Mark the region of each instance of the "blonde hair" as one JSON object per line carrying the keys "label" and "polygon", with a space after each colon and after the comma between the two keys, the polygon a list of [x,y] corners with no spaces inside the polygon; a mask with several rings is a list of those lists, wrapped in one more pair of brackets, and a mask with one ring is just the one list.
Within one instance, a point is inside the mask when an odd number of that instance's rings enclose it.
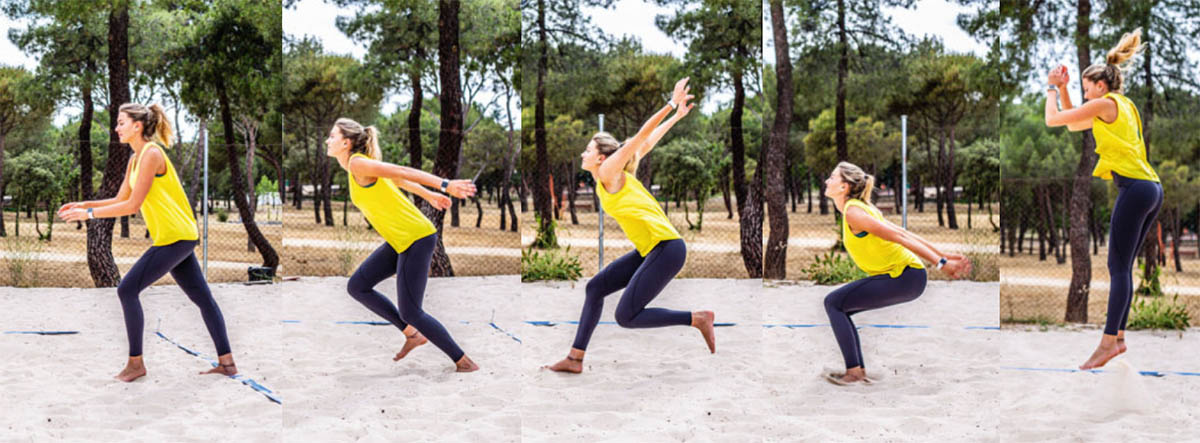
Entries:
{"label": "blonde hair", "polygon": [[1145,45],[1141,43],[1142,28],[1137,28],[1132,32],[1124,34],[1116,46],[1109,50],[1106,56],[1105,64],[1095,64],[1086,68],[1080,75],[1093,82],[1104,81],[1110,90],[1119,93],[1123,91],[1123,73],[1127,68],[1130,60],[1144,50]]}
{"label": "blonde hair", "polygon": [[[596,133],[591,140],[596,143],[597,151],[607,157],[613,154],[622,147],[625,143],[618,142],[610,133],[601,131]],[[625,165],[625,171],[635,175],[640,159],[635,153],[634,157]]]}
{"label": "blonde hair", "polygon": [[163,108],[158,104],[153,104],[148,107],[137,103],[127,103],[119,106],[119,113],[125,113],[132,121],[143,123],[142,135],[146,140],[157,142],[164,148],[170,147],[173,130]]}
{"label": "blonde hair", "polygon": [[378,144],[378,129],[374,126],[364,127],[356,121],[346,118],[339,118],[335,123],[343,137],[351,141],[351,154],[358,153],[362,153],[375,160],[382,161],[382,154]]}
{"label": "blonde hair", "polygon": [[866,173],[860,167],[848,162],[840,162],[836,167],[843,181],[850,186],[848,198],[857,199],[869,204],[875,183],[875,177]]}

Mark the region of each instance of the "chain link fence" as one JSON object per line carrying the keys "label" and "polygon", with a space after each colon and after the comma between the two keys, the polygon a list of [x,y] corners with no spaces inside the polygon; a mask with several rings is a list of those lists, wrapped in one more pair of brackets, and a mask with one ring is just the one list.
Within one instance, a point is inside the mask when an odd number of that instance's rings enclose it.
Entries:
{"label": "chain link fence", "polygon": [[[914,191],[908,196],[907,229],[921,236],[945,252],[961,253],[971,259],[973,270],[967,279],[974,281],[996,281],[1000,279],[998,236],[1000,217],[997,202],[967,202],[960,200],[954,205],[953,212],[957,227],[951,228],[949,207],[939,208],[936,202],[937,188],[926,186],[920,199]],[[816,268],[830,265],[817,263],[825,260],[831,253],[834,260],[849,258],[840,246],[841,221],[831,200],[823,196],[817,184],[822,177],[797,177],[789,191],[789,231],[787,274],[788,280],[811,280]],[[873,203],[889,221],[899,226],[905,224],[903,207],[892,189],[882,188],[873,193]],[[930,269],[929,278],[935,280],[949,280],[949,275]]]}
{"label": "chain link fence", "polygon": [[[0,286],[41,287],[90,287],[94,284],[87,263],[87,228],[83,223],[65,222],[55,217],[54,213],[63,203],[80,200],[78,164],[73,155],[57,154],[55,169],[31,161],[28,166],[6,171],[6,190],[3,216],[7,235],[0,239]],[[207,232],[201,204],[204,196],[202,159],[194,143],[183,143],[168,149],[167,153],[194,210],[201,240],[194,253],[204,266],[207,261],[207,279],[211,282],[236,282],[249,280],[249,268],[263,265],[263,256],[250,246],[249,237],[230,193],[217,190],[229,188],[229,173],[210,171]],[[113,257],[120,274],[124,275],[152,244],[141,212],[114,221],[111,248]],[[282,224],[283,208],[278,193],[266,191],[246,198],[255,203],[254,220],[268,243],[280,254],[282,243]],[[100,154],[93,161],[96,168],[103,169],[108,146],[107,140],[93,143],[93,152]],[[59,151],[70,152],[78,147],[78,141],[61,141]],[[93,193],[98,192],[103,174],[97,169],[94,177]],[[168,274],[158,284],[174,284]],[[220,152],[210,152],[210,159],[220,156]],[[15,159],[10,157],[10,167]]]}
{"label": "chain link fence", "polygon": [[[1072,177],[1042,178],[1007,178],[1003,180],[1003,217],[1004,223],[1000,262],[1003,269],[1000,303],[1001,320],[1008,323],[1057,323],[1065,321],[1070,306],[1068,294],[1073,275],[1073,259],[1070,245]],[[1194,320],[1200,313],[1200,241],[1196,237],[1197,209],[1194,203],[1188,204],[1164,186],[1167,198],[1139,253],[1133,272],[1136,305],[1139,293],[1148,293],[1153,284],[1155,271],[1162,294],[1182,305]],[[1107,310],[1110,275],[1107,267],[1110,221],[1117,190],[1111,183],[1092,179],[1090,183],[1087,246],[1090,273],[1090,286],[1087,298],[1076,302],[1086,311],[1086,323],[1103,324]],[[1146,270],[1148,255],[1152,264],[1149,275]]]}
{"label": "chain link fence", "polygon": [[[720,194],[706,200],[701,208],[696,200],[676,201],[664,201],[663,193],[657,185],[651,185],[650,190],[659,200],[662,208],[687,245],[687,260],[678,276],[682,278],[747,278],[748,274],[744,265],[740,251],[740,228],[738,214],[731,195],[728,207]],[[603,264],[601,260],[600,237],[601,219],[594,187],[581,182],[572,194],[563,188],[552,202],[558,247],[579,258],[584,278],[595,275],[602,266],[635,249],[613,218],[605,213],[603,217]],[[521,240],[523,247],[528,248],[537,236],[532,192],[527,192],[526,211],[521,213]]]}
{"label": "chain link fence", "polygon": [[[282,215],[284,223],[283,274],[293,276],[349,276],[370,253],[384,243],[349,199],[347,174],[336,159],[327,156],[324,141],[332,126],[316,125],[305,126],[289,121],[287,140],[289,146],[285,183],[287,203],[283,205]],[[507,132],[490,120],[475,121],[473,117],[465,134],[458,160],[458,175],[452,178],[473,180],[477,188],[476,197],[465,199],[454,199],[453,206],[444,212],[441,239],[454,274],[459,276],[514,275],[520,272],[520,247],[517,219],[509,210],[517,201],[516,179],[504,180],[506,166],[515,161]],[[409,133],[402,119],[379,122],[379,144],[385,162],[411,167]],[[428,128],[419,131],[422,147],[421,171],[433,172],[440,130]],[[409,195],[415,203],[422,204],[421,198]],[[512,135],[513,144],[520,135]]]}

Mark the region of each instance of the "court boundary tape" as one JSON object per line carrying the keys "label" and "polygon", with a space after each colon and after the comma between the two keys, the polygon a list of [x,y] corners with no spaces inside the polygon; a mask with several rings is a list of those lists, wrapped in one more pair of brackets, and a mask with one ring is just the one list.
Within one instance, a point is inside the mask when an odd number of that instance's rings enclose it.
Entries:
{"label": "court boundary tape", "polygon": [[[274,403],[282,405],[281,399],[270,389],[251,378],[239,373],[231,376],[226,377],[235,380],[261,394]],[[173,340],[165,335],[156,327],[155,334],[162,339],[174,345],[185,352],[210,363],[214,367],[218,367],[219,363],[207,357],[196,351],[192,350]]]}
{"label": "court boundary tape", "polygon": [[[1067,368],[1049,368],[1027,367],[1019,367],[1005,366],[999,368],[1005,370],[1011,370],[1037,372],[1081,373],[1087,373],[1096,374],[1114,372],[1114,371],[1103,369],[1093,369],[1087,370]],[[1200,376],[1200,372],[1178,371],[1163,371],[1139,370],[1138,374],[1144,376],[1163,377],[1167,375],[1194,376]]]}
{"label": "court boundary tape", "polygon": [[[936,328],[935,326],[923,325],[879,324],[861,324],[855,326],[860,329],[865,328],[894,329],[927,329]],[[794,323],[767,323],[760,326],[764,328],[784,328],[791,329],[829,327],[830,323],[814,323],[810,324]],[[524,323],[535,326],[546,326],[551,327],[561,324],[579,325],[578,321],[571,320],[563,321],[527,320]],[[966,326],[962,329],[973,330],[1000,330],[1000,326]],[[729,323],[715,323],[714,327],[727,327],[738,326],[738,323],[727,322]],[[601,321],[597,324],[606,325],[616,325],[618,322],[610,321]]]}
{"label": "court boundary tape", "polygon": [[34,331],[5,331],[4,334],[17,334],[40,335],[48,336],[53,335],[68,335],[79,334],[81,331]]}

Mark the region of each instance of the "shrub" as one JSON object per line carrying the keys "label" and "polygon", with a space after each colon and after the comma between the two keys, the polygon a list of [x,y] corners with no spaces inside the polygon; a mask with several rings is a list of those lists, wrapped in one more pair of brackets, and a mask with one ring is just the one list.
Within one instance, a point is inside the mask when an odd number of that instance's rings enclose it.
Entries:
{"label": "shrub", "polygon": [[808,279],[820,285],[835,285],[864,278],[868,275],[857,267],[848,257],[828,251],[824,256],[815,256],[815,262],[804,271]]}
{"label": "shrub", "polygon": [[522,251],[522,282],[528,282],[546,280],[565,280],[574,281],[579,279],[582,274],[582,267],[578,257],[570,252],[570,248],[568,247],[564,250],[553,249],[544,251],[536,251],[532,249]]}

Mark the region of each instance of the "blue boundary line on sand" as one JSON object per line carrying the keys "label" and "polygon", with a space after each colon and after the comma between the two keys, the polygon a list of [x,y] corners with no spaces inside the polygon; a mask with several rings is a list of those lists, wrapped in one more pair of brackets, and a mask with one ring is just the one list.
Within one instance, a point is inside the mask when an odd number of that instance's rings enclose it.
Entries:
{"label": "blue boundary line on sand", "polygon": [[68,335],[79,334],[79,331],[5,331],[4,334],[18,334],[41,335]]}
{"label": "blue boundary line on sand", "polygon": [[[927,325],[876,324],[862,324],[856,326],[860,329],[865,328],[898,329],[929,329],[935,327]],[[825,323],[801,324],[803,323],[789,324],[762,324],[762,328],[773,328],[777,327],[791,329],[806,328],[827,327],[831,324]],[[564,321],[528,320],[524,322],[534,326],[555,326],[559,324],[566,324],[577,325],[578,321],[569,320]],[[962,329],[973,330],[999,330],[999,326],[967,326]],[[715,327],[725,327],[738,326],[738,323],[716,323]],[[597,324],[608,325],[615,325],[618,323],[611,321],[602,321]]]}
{"label": "blue boundary line on sand", "polygon": [[[567,321],[561,321],[557,322],[551,321],[524,321],[524,323],[536,326],[547,326],[551,327],[560,324],[565,324],[578,325],[579,321],[569,320]],[[725,327],[736,326],[736,323],[724,322],[726,323],[714,323],[714,327]],[[608,325],[617,325],[617,322],[613,321],[601,321],[597,324]]]}
{"label": "blue boundary line on sand", "polygon": [[[254,380],[241,374],[228,377],[241,383],[260,393],[273,402],[281,405],[282,401],[273,391]],[[202,355],[198,352],[190,349],[169,338],[156,329],[155,334],[164,340],[174,345],[180,349],[196,357],[208,362],[214,367],[220,366],[217,362]]]}
{"label": "blue boundary line on sand", "polygon": [[[1046,368],[1024,367],[1001,367],[999,369],[1038,372],[1082,373],[1089,373],[1096,374],[1110,372],[1114,371],[1102,369],[1096,369],[1086,370],[1066,368]],[[1200,376],[1200,372],[1176,371],[1147,371],[1137,371],[1140,375],[1144,376],[1163,377],[1167,375],[1194,376]]]}

